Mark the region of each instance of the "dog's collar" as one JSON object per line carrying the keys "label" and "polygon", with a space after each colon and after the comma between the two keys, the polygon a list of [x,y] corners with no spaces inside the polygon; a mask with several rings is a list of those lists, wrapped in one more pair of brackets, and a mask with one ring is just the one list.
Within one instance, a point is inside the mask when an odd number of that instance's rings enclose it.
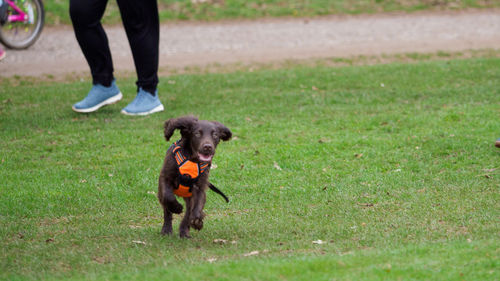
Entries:
{"label": "dog's collar", "polygon": [[179,175],[179,185],[174,190],[174,194],[183,197],[191,197],[192,195],[191,190],[194,183],[196,183],[199,177],[200,176],[207,172],[210,166],[210,162],[195,162],[188,159],[183,152],[182,148],[179,144],[180,140],[172,144],[172,152],[176,161],[178,167]]}

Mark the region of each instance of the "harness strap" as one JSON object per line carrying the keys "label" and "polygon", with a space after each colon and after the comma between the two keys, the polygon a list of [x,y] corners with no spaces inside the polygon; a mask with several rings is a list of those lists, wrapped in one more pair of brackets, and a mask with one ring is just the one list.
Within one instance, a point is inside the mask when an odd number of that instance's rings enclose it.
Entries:
{"label": "harness strap", "polygon": [[209,183],[209,187],[210,189],[223,197],[228,204],[229,202],[229,200],[225,194],[211,183]]}
{"label": "harness strap", "polygon": [[[182,148],[179,144],[179,141],[176,142],[172,144],[173,148],[172,154],[173,153],[174,154],[174,158],[176,159],[177,164],[180,168],[182,166],[187,162],[191,162],[193,163],[195,162],[189,161],[188,161],[187,157],[182,153]],[[198,166],[199,173],[201,174],[205,173],[208,169],[211,163],[207,162],[199,162],[201,163],[196,163]]]}

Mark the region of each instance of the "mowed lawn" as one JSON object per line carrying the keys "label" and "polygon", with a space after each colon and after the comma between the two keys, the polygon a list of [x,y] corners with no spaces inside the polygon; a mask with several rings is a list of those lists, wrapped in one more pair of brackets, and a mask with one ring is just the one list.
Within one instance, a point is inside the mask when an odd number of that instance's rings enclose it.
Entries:
{"label": "mowed lawn", "polygon": [[[476,59],[349,67],[296,67],[247,73],[183,75],[162,77],[159,92],[167,111],[147,117],[128,117],[118,113],[135,95],[134,79],[117,79],[125,98],[122,102],[89,115],[72,113],[71,105],[83,97],[89,89],[89,81],[60,83],[14,78],[0,81],[0,278],[8,280],[94,279],[117,280],[499,280],[500,228],[500,150],[494,147],[494,140],[500,136],[500,58]],[[229,205],[214,192],[209,191],[204,229],[188,240],[178,238],[179,215],[174,218],[174,237],[161,237],[162,211],[156,197],[158,175],[169,143],[163,138],[163,121],[188,114],[222,122],[233,131],[233,139],[219,145],[210,180],[230,197]],[[176,132],[173,142],[181,136]]]}

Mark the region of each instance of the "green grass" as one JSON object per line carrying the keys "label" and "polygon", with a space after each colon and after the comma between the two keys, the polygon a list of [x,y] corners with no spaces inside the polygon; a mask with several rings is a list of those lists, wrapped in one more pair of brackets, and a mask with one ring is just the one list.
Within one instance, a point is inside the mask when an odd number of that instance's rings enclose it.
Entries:
{"label": "green grass", "polygon": [[[71,104],[83,97],[90,86],[88,81],[63,83],[35,82],[20,77],[0,81],[0,275],[0,279],[15,280],[67,279],[146,280],[162,279],[183,280],[387,280],[499,280],[499,226],[500,150],[492,145],[500,135],[500,58],[484,58],[407,64],[337,67],[295,67],[288,69],[221,74],[179,75],[162,78],[159,90],[166,112],[147,117],[132,118],[119,114],[119,110],[135,96],[133,79],[118,79],[125,100],[88,116],[71,112]],[[178,238],[179,215],[174,218],[175,237],[161,237],[162,212],[154,193],[164,154],[169,145],[163,138],[162,125],[166,119],[191,113],[226,124],[234,133],[234,139],[220,145],[214,161],[218,166],[211,174],[211,181],[228,195],[232,201],[227,205],[216,193],[208,193],[205,228],[188,241]],[[213,243],[214,239],[226,239],[225,245]],[[325,244],[312,244],[321,239]],[[258,250],[257,255],[244,255]]]}
{"label": "green grass", "polygon": [[[277,0],[209,0],[203,1],[181,0],[158,0],[161,21],[194,20],[250,19],[266,17],[310,17],[333,14],[357,14],[401,11],[406,12],[411,12],[427,10],[458,10],[470,8],[500,8],[500,2],[495,0],[444,0],[440,1],[428,0],[421,1],[401,0],[332,0],[295,0],[291,1]],[[45,4],[47,15],[47,22],[51,24],[70,24],[68,10],[69,0],[46,0]],[[119,11],[116,2],[110,2],[104,19],[105,23],[114,24],[120,22]]]}

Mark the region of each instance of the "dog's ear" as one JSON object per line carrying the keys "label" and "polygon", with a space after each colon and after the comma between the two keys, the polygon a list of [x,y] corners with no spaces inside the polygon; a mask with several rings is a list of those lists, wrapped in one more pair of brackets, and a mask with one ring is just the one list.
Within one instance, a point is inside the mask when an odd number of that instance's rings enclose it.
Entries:
{"label": "dog's ear", "polygon": [[224,141],[225,141],[229,140],[232,136],[232,132],[224,125],[218,122],[214,121],[213,123],[215,123],[216,127],[217,127],[220,138],[221,139]]}
{"label": "dog's ear", "polygon": [[164,135],[167,141],[169,141],[173,134],[175,130],[175,129],[179,129],[183,138],[188,136],[191,131],[191,130],[194,125],[198,120],[196,117],[192,116],[184,116],[186,117],[173,118],[166,121],[164,125]]}

